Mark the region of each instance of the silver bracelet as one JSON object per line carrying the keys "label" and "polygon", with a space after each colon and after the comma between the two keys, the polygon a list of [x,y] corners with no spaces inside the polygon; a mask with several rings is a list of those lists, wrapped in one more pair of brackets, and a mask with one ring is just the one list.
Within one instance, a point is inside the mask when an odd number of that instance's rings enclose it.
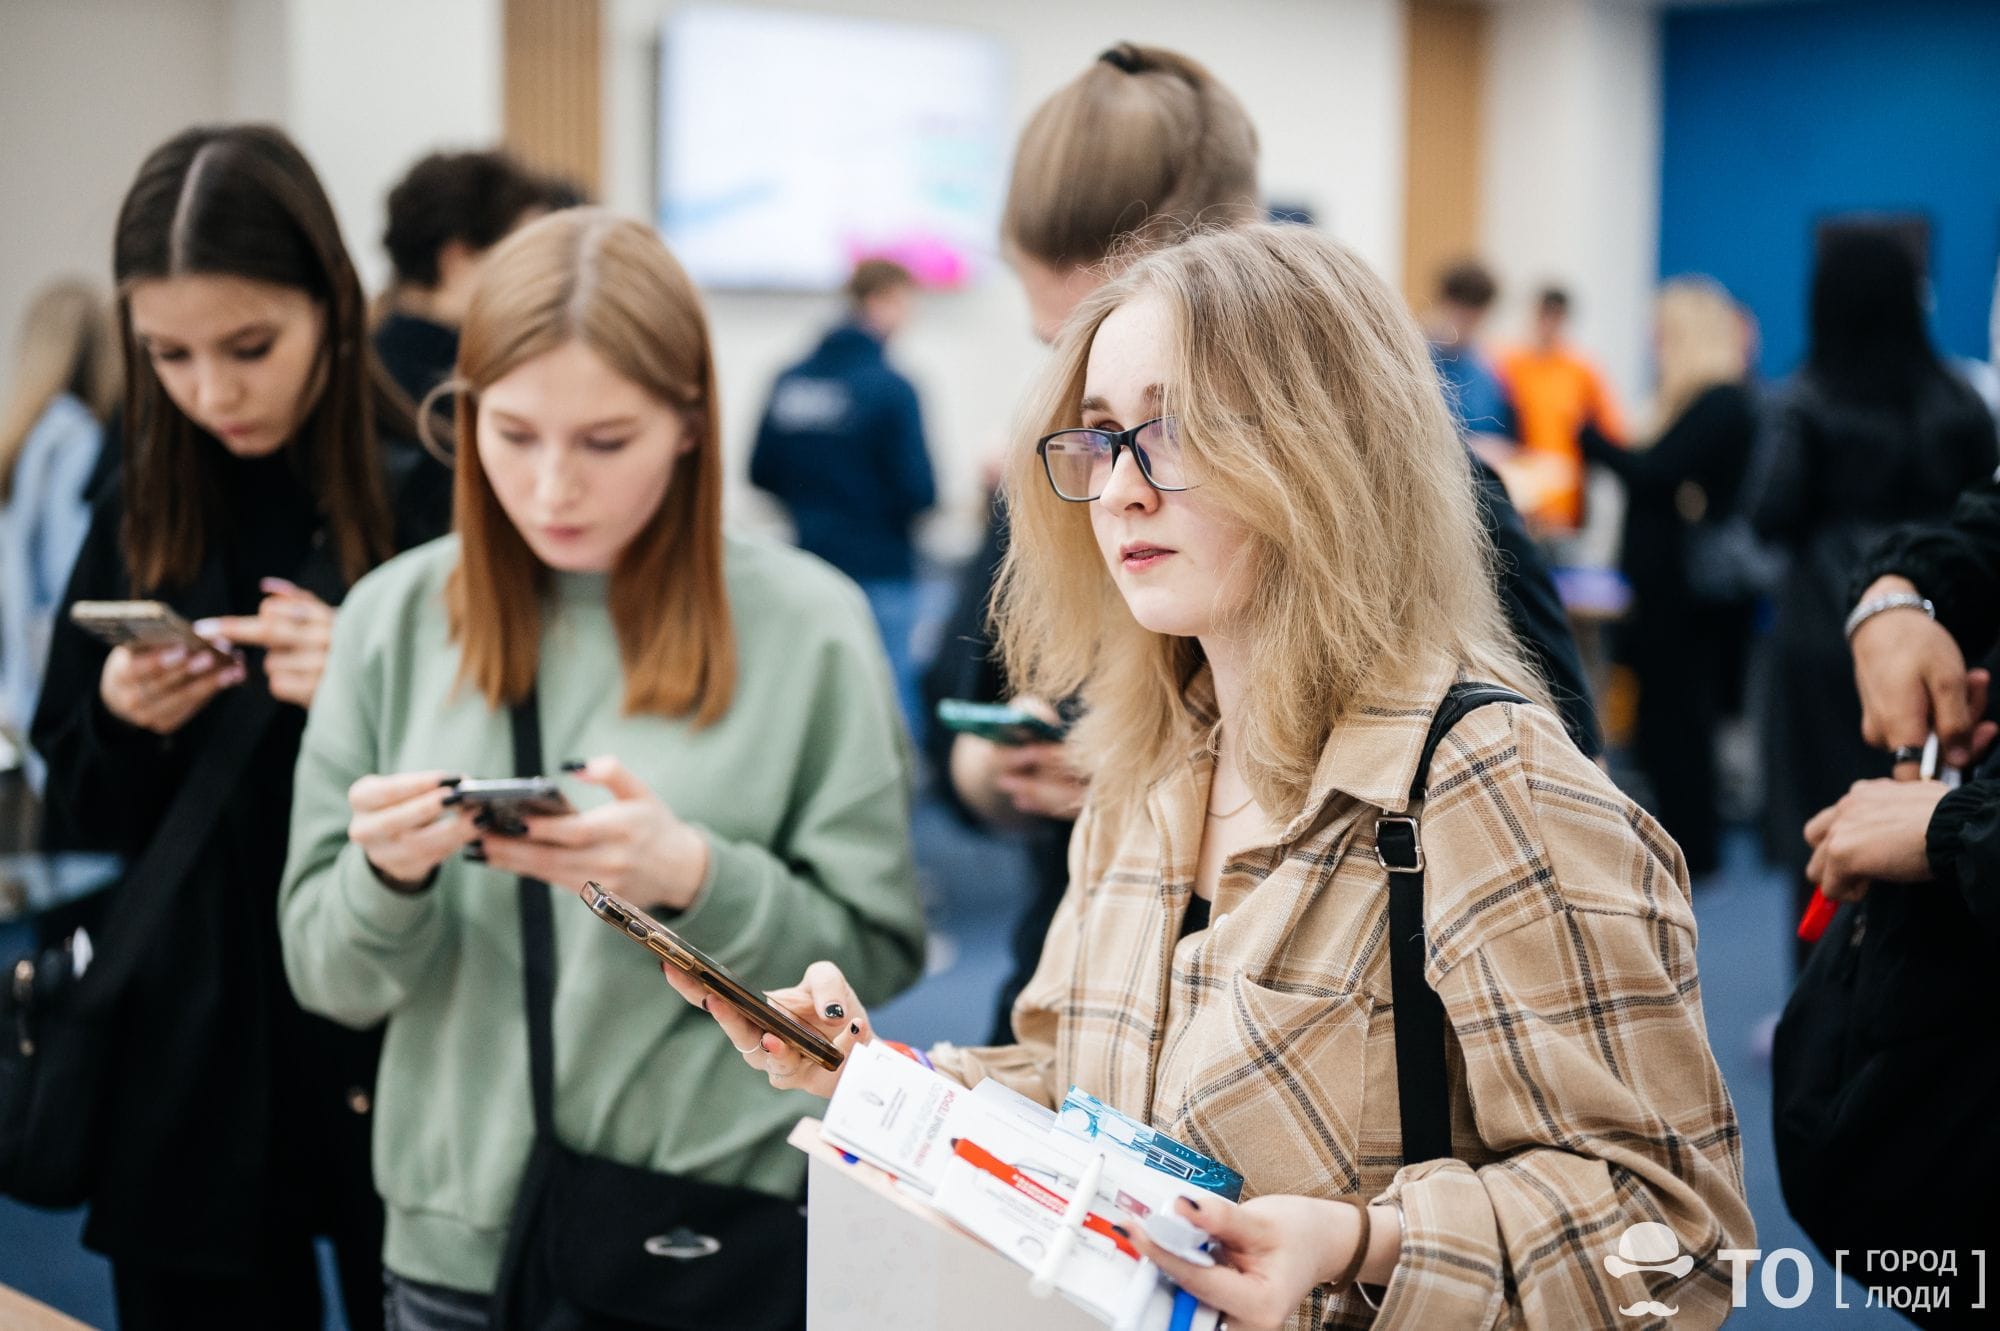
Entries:
{"label": "silver bracelet", "polygon": [[1878,614],[1897,609],[1918,609],[1935,622],[1936,616],[1935,608],[1932,601],[1916,593],[1896,592],[1866,600],[1857,605],[1846,619],[1843,635],[1850,640],[1861,626]]}

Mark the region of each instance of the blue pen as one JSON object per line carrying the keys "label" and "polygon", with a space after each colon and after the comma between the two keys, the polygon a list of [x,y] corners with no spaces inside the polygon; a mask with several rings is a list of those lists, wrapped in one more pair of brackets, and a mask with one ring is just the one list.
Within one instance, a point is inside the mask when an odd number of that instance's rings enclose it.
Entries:
{"label": "blue pen", "polygon": [[1199,1309],[1199,1300],[1189,1292],[1177,1286],[1174,1293],[1174,1298],[1168,1331],[1191,1331],[1194,1318]]}

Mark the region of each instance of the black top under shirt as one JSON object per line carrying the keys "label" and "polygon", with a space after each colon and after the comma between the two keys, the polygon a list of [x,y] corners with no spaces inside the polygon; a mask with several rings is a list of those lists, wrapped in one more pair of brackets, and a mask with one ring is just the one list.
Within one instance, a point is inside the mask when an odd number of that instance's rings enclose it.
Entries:
{"label": "black top under shirt", "polygon": [[1212,906],[1212,902],[1197,895],[1191,895],[1181,923],[1181,939],[1209,928]]}

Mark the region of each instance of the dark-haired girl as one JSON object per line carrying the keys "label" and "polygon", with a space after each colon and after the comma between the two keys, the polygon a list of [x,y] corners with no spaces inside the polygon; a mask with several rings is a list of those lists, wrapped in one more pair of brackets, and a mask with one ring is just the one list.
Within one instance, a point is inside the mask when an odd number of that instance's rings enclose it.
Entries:
{"label": "dark-haired girl", "polygon": [[[435,533],[435,517],[397,517],[410,466],[408,415],[368,347],[361,290],[324,191],[298,148],[272,128],[190,129],[148,157],[122,206],[114,238],[120,321],[129,364],[123,475],[100,499],[59,619],[33,739],[49,765],[47,839],[53,847],[117,850],[133,868],[99,922],[100,947],[114,945],[123,906],[144,894],[171,898],[112,1027],[111,1074],[94,1125],[100,1145],[84,1242],[110,1258],[123,1331],[176,1326],[320,1327],[322,1314],[313,1236],[333,1238],[350,1326],[381,1326],[380,1210],[369,1181],[367,1146],[377,1040],[303,1014],[286,988],[274,918],[299,736],[321,677],[334,606],[350,584],[401,546]],[[67,603],[128,597],[164,600],[221,648],[221,654],[106,647],[68,625]]]}

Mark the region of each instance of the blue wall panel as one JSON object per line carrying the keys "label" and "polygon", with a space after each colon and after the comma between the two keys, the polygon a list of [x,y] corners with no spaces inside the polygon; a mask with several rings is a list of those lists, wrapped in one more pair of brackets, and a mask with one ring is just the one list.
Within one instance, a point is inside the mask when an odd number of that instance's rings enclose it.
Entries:
{"label": "blue wall panel", "polygon": [[1851,211],[1916,212],[1929,218],[1935,307],[1933,329],[1944,350],[1984,358],[2000,235],[2000,3],[1995,0],[1831,0],[1668,11],[1664,34],[1660,268],[1662,276],[1705,271],[1723,282],[1756,313],[1763,331],[1763,371],[1788,372],[1803,354],[1815,221]]}

